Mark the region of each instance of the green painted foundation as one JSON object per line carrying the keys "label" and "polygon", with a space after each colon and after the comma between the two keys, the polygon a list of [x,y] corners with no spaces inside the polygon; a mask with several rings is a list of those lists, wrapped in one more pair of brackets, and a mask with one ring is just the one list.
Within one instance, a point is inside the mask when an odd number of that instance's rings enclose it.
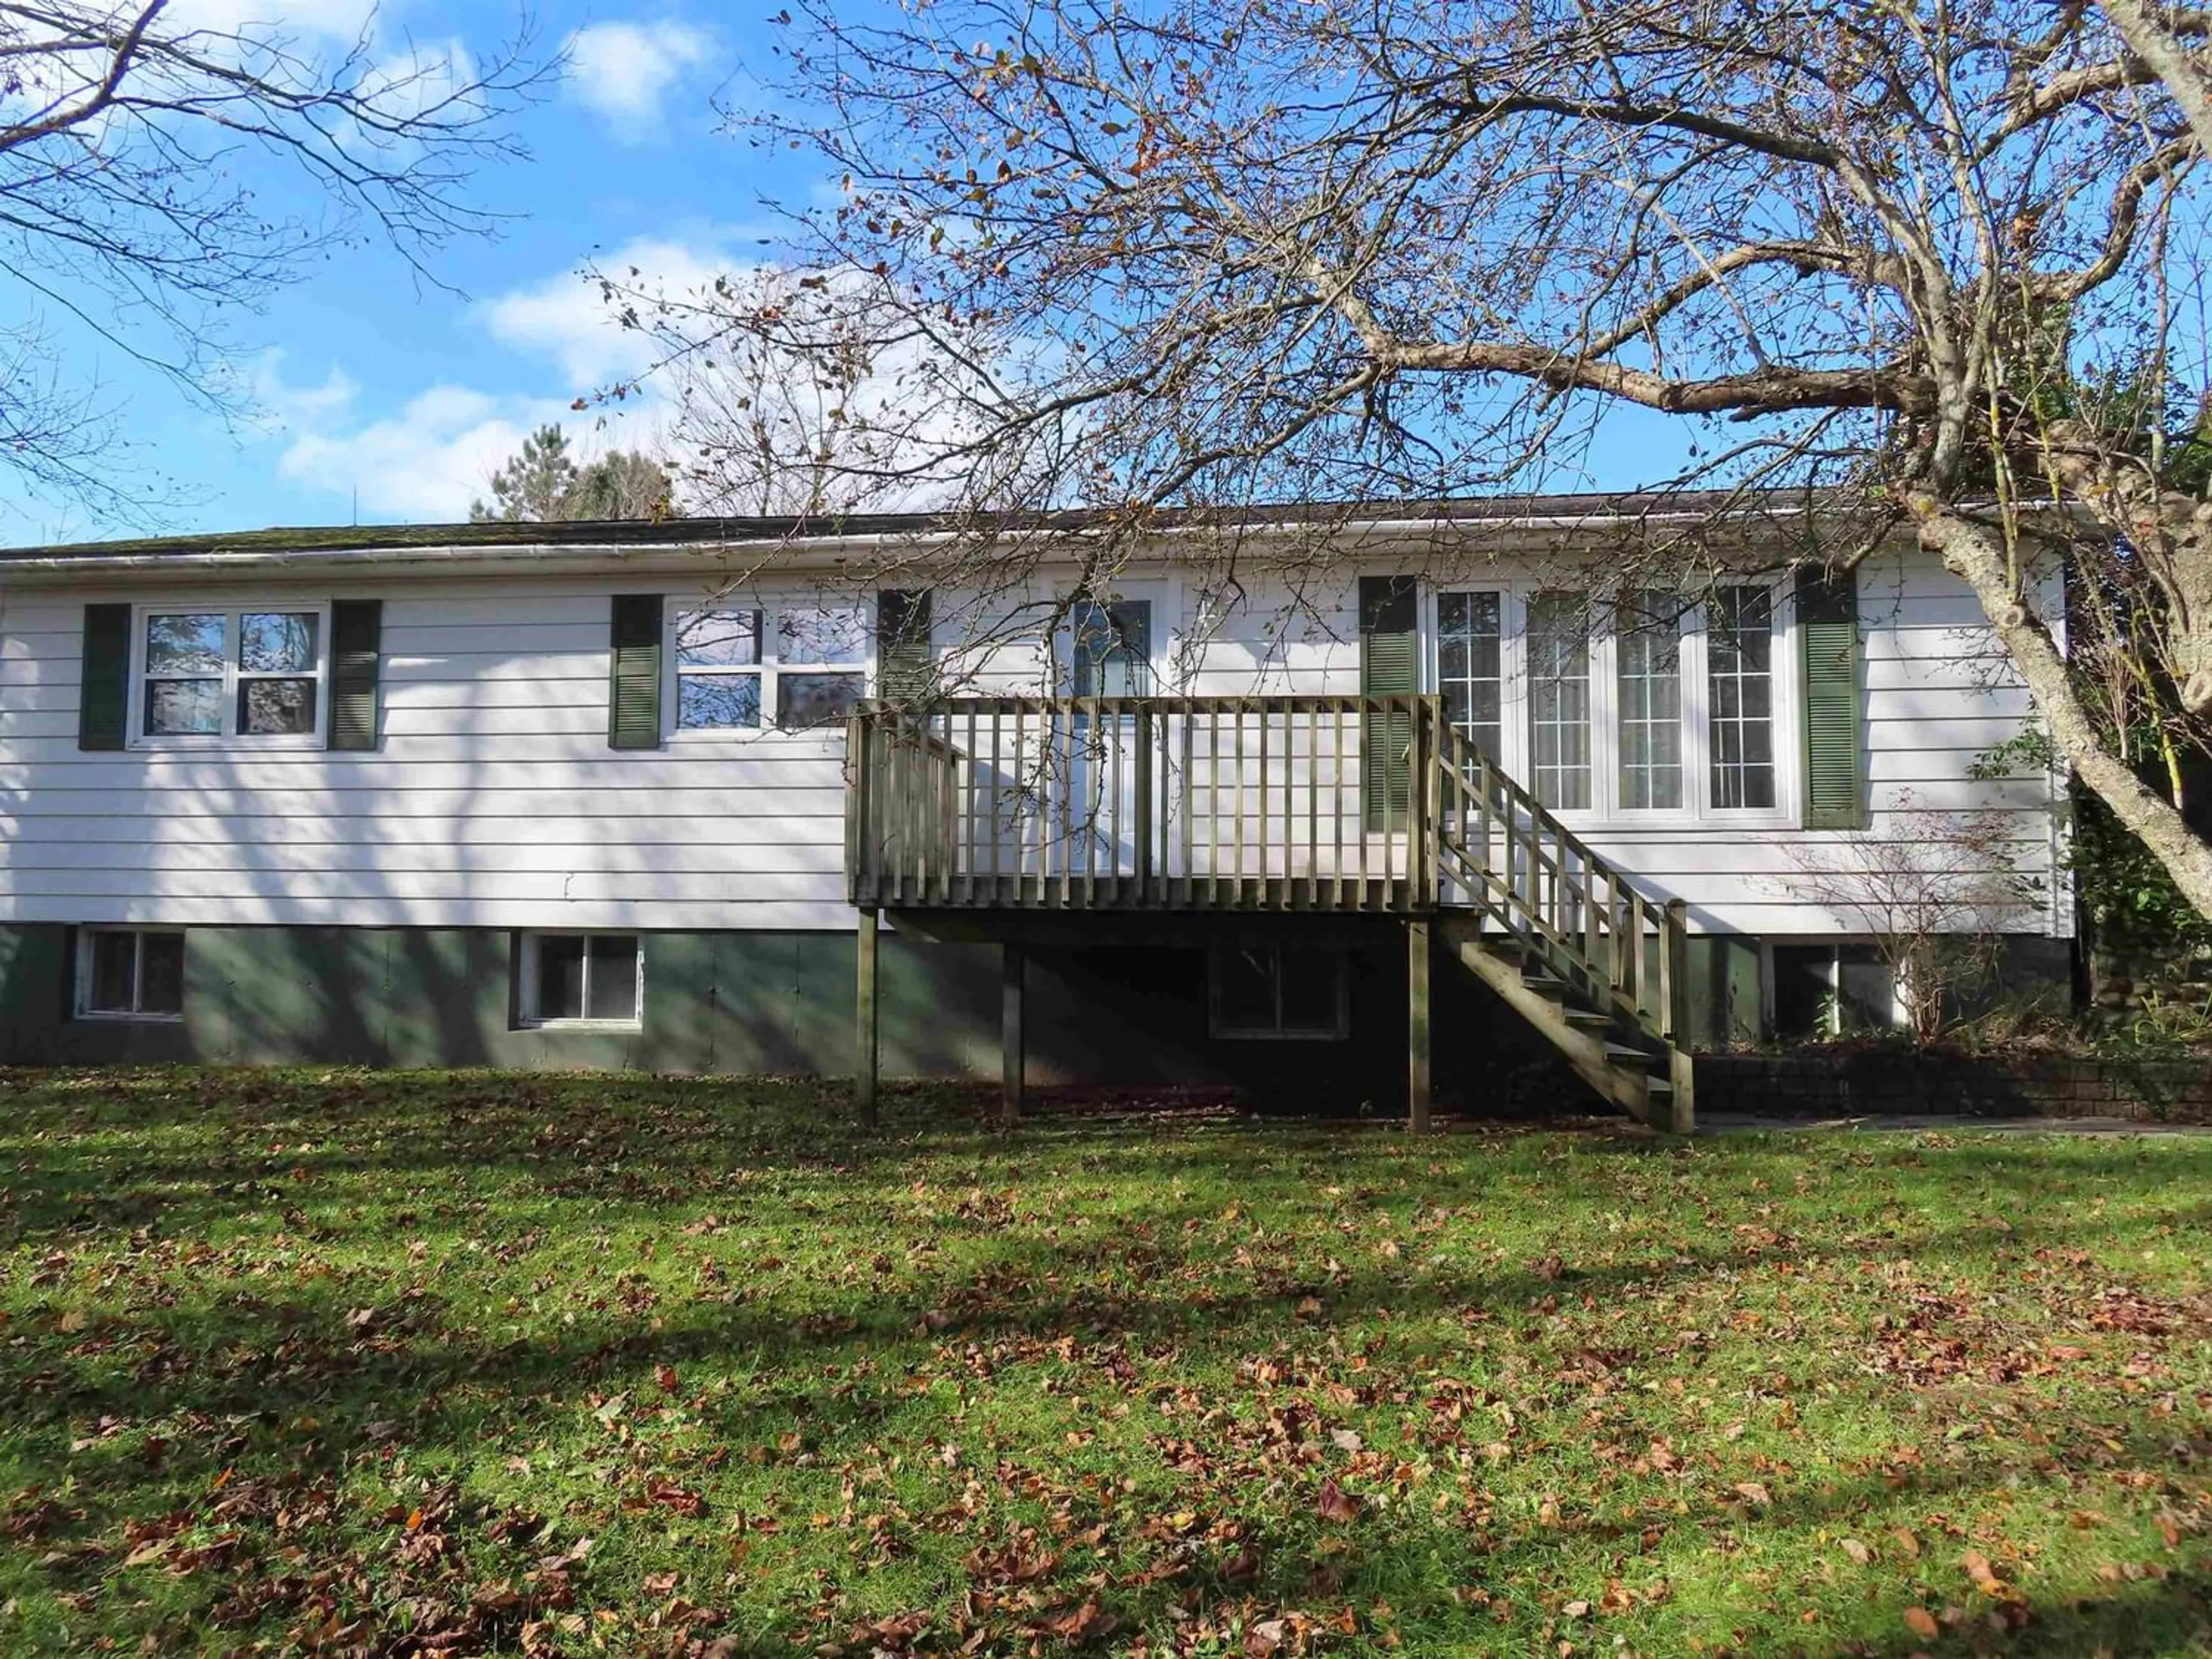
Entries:
{"label": "green painted foundation", "polygon": [[[818,932],[646,933],[644,1016],[637,1030],[532,1029],[514,1018],[514,934],[502,929],[188,928],[184,1019],[171,1024],[77,1019],[69,1013],[71,930],[60,925],[0,925],[0,1061],[15,1064],[289,1063],[851,1075],[854,1069],[855,935]],[[1028,940],[1027,1076],[1036,1085],[1238,1087],[1273,1103],[1398,1114],[1406,1103],[1407,959],[1403,924],[1379,917],[1333,927],[1352,957],[1352,1032],[1346,1041],[1234,1041],[1209,1035],[1205,931],[1095,942],[1095,927]],[[988,940],[936,942],[885,927],[879,956],[881,1069],[884,1077],[994,1079],[1000,1073],[1000,946]],[[1432,965],[1435,1095],[1446,1109],[1512,1110],[1579,1098],[1583,1090],[1543,1042],[1441,950]],[[1691,941],[1692,1011],[1699,1047],[1755,1040],[1759,1031],[1760,951],[1750,939],[1702,936]],[[1315,925],[1284,916],[1216,923],[1221,936],[1308,930]]]}
{"label": "green painted foundation", "polygon": [[[12,1064],[289,1063],[841,1074],[854,1070],[855,936],[826,933],[647,933],[643,1021],[635,1031],[529,1028],[514,1019],[514,934],[503,930],[195,927],[187,930],[184,1019],[171,1023],[82,1019],[69,1014],[71,930],[58,925],[0,926],[0,1060]],[[1352,958],[1352,1036],[1338,1042],[1224,1040],[1209,1035],[1204,940],[1029,946],[1027,1075],[1037,1085],[1240,1086],[1285,1103],[1402,1110],[1405,1091],[1406,959],[1403,927],[1380,920],[1343,934]],[[881,1069],[884,1077],[995,1079],[1000,1072],[1000,947],[991,942],[929,942],[885,929],[880,955]],[[1515,1082],[1536,1067],[1549,1078],[1548,1051],[1449,961],[1437,961],[1435,979],[1437,1099],[1452,1104],[1508,1103],[1500,1090],[1539,1097],[1547,1084]]]}

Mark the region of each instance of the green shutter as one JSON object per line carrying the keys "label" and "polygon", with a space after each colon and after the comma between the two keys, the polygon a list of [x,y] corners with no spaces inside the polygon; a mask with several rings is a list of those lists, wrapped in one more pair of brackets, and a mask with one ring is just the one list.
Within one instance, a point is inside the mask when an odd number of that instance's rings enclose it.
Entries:
{"label": "green shutter", "polygon": [[933,598],[927,591],[884,590],[878,594],[877,624],[878,696],[903,704],[927,702],[937,690],[936,665],[932,644]]}
{"label": "green shutter", "polygon": [[664,602],[659,594],[629,594],[612,597],[609,742],[616,749],[652,749],[661,743],[661,662]]}
{"label": "green shutter", "polygon": [[1865,825],[1865,781],[1861,736],[1860,654],[1855,574],[1801,571],[1796,592],[1800,640],[1806,782],[1804,824],[1810,829],[1858,829]]}
{"label": "green shutter", "polygon": [[377,747],[381,601],[374,599],[333,600],[331,610],[331,704],[326,746],[333,750],[372,750]]}
{"label": "green shutter", "polygon": [[[1412,577],[1362,577],[1358,583],[1361,695],[1411,696],[1419,690],[1417,588]],[[1370,830],[1401,830],[1407,824],[1411,794],[1410,748],[1413,727],[1410,711],[1364,715],[1362,726],[1363,792],[1366,826]]]}
{"label": "green shutter", "polygon": [[129,705],[131,608],[128,604],[95,604],[84,606],[81,665],[79,749],[91,750],[122,750],[125,745]]}

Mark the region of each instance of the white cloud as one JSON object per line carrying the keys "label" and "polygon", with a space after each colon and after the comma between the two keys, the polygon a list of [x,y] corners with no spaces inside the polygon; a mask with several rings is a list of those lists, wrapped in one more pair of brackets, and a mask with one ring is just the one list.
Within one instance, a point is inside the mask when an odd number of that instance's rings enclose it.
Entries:
{"label": "white cloud", "polygon": [[[486,325],[493,337],[509,347],[545,358],[558,365],[572,394],[580,394],[641,372],[653,358],[650,343],[640,331],[623,328],[596,283],[574,271],[499,296],[483,307]],[[674,296],[702,289],[732,267],[714,248],[647,238],[631,242],[600,261],[599,268],[622,283]]]}
{"label": "white cloud", "polygon": [[623,142],[635,142],[658,136],[662,124],[664,99],[691,70],[706,63],[712,54],[712,40],[704,32],[685,22],[665,20],[651,22],[613,21],[587,25],[568,36],[569,92],[580,101],[608,120],[612,134]]}
{"label": "white cloud", "polygon": [[164,13],[164,27],[173,32],[202,28],[228,33],[242,32],[260,36],[318,37],[349,44],[362,40],[374,23],[388,20],[391,6],[380,7],[376,0],[173,0]]}
{"label": "white cloud", "polygon": [[279,460],[278,472],[290,481],[336,495],[356,497],[364,514],[441,521],[465,518],[471,501],[489,495],[489,478],[538,425],[561,420],[567,408],[557,400],[495,396],[458,386],[440,385],[415,396],[397,414],[346,432],[302,431],[295,436]]}

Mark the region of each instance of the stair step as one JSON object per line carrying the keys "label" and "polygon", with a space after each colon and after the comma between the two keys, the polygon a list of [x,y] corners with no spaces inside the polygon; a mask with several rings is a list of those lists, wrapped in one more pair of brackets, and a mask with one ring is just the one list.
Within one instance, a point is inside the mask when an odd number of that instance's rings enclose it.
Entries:
{"label": "stair step", "polygon": [[1646,1050],[1625,1044],[1607,1043],[1603,1051],[1608,1061],[1619,1065],[1650,1067],[1658,1064],[1657,1058]]}
{"label": "stair step", "polygon": [[1562,1010],[1563,1017],[1570,1025],[1595,1030],[1608,1028],[1613,1024],[1612,1017],[1599,1011],[1570,1004]]}
{"label": "stair step", "polygon": [[1565,981],[1541,973],[1524,973],[1523,982],[1529,990],[1549,1000],[1563,1001],[1571,989]]}

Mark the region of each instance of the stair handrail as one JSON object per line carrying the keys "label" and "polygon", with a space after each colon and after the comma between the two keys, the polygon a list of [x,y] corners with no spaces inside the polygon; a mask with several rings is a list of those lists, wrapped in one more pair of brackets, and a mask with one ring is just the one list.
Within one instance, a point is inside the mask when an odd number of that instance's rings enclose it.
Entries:
{"label": "stair handrail", "polygon": [[[1686,909],[1680,900],[1658,903],[1641,892],[1618,866],[1593,849],[1454,724],[1439,717],[1433,744],[1437,781],[1431,800],[1435,847],[1449,859],[1450,877],[1470,892],[1478,906],[1554,969],[1563,969],[1652,1038],[1675,1048],[1685,1040]],[[1645,939],[1657,940],[1656,963],[1646,960]],[[1491,853],[1503,841],[1503,861]]]}

